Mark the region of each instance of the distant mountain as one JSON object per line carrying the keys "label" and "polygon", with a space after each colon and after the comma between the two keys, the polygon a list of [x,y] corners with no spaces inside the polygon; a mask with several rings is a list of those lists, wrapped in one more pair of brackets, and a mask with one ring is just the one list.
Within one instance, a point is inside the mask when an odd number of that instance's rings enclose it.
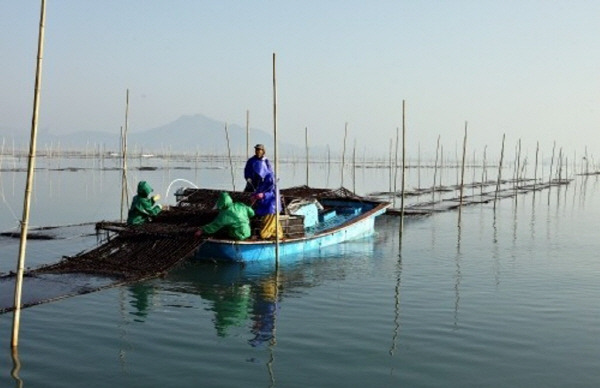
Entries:
{"label": "distant mountain", "polygon": [[[226,154],[228,150],[225,128],[226,124],[197,113],[197,115],[184,115],[172,122],[156,128],[129,133],[127,139],[128,149],[132,152],[156,153],[167,152],[184,152],[191,153],[198,152],[205,153]],[[37,142],[38,150],[49,149],[96,149],[117,151],[119,147],[119,134],[104,132],[95,132],[83,131],[62,135],[51,134],[47,129],[39,128]],[[0,128],[0,147],[4,143],[5,149],[10,149],[14,145],[18,149],[27,149],[29,145],[29,131]],[[232,154],[246,155],[246,129],[238,125],[228,125],[229,141]],[[250,148],[255,144],[262,143],[266,145],[268,150],[272,147],[273,137],[262,129],[249,128]],[[280,145],[282,149],[296,149],[293,145]]]}
{"label": "distant mountain", "polygon": [[[128,145],[141,147],[158,152],[167,150],[193,152],[198,151],[223,154],[227,152],[227,138],[225,128],[225,123],[217,121],[202,115],[198,114],[192,116],[188,115],[182,116],[170,123],[156,128],[141,132],[137,132],[128,136]],[[246,129],[236,124],[228,125],[229,141],[232,154],[245,154],[246,140]],[[274,142],[272,136],[259,129],[249,128],[250,147],[257,143],[263,143],[268,146]]]}

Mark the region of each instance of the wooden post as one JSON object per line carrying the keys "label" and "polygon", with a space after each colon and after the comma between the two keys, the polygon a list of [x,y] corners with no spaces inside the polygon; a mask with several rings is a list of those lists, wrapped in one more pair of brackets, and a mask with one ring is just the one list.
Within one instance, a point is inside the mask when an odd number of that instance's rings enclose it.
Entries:
{"label": "wooden post", "polygon": [[484,146],[483,157],[482,171],[481,180],[480,195],[483,196],[483,193],[484,187],[487,181],[487,177],[486,170],[487,166],[486,165],[487,149],[487,145]]}
{"label": "wooden post", "polygon": [[280,223],[280,219],[279,215],[280,211],[280,198],[278,176],[279,163],[278,160],[278,148],[277,125],[277,93],[276,70],[276,55],[274,52],[272,58],[273,80],[273,116],[274,138],[275,179],[274,181],[275,185],[276,205],[275,229],[276,243],[275,252],[276,264],[276,268],[279,268],[279,248],[280,240],[279,235]]}
{"label": "wooden post", "polygon": [[420,142],[418,142],[418,146],[417,165],[417,189],[420,190],[421,186],[421,157]]}
{"label": "wooden post", "polygon": [[551,160],[549,177],[548,188],[548,204],[550,204],[550,199],[552,183],[553,166],[554,162],[555,150],[556,143],[554,140],[553,145],[553,147]]}
{"label": "wooden post", "polygon": [[388,161],[389,161],[388,165],[389,169],[388,177],[389,183],[389,193],[393,196],[393,200],[395,203],[396,192],[393,187],[393,161],[392,157],[393,139],[390,138],[389,147],[389,156]]}
{"label": "wooden post", "polygon": [[353,171],[352,175],[353,179],[353,193],[356,193],[356,138],[354,141],[353,154],[352,163],[353,167],[352,171]]}
{"label": "wooden post", "polygon": [[306,159],[306,183],[307,187],[310,187],[309,182],[309,154],[308,135],[308,130],[306,126],[305,129],[305,139]]}
{"label": "wooden post", "polygon": [[234,168],[234,167],[231,154],[230,139],[228,129],[228,125],[229,124],[225,123],[225,131],[227,144],[228,152],[228,157],[230,166],[232,185],[233,191],[236,191],[235,183]]}
{"label": "wooden post", "polygon": [[35,165],[36,148],[41,84],[44,37],[45,17],[45,0],[41,0],[40,22],[39,27],[37,59],[32,121],[26,185],[24,196],[23,215],[21,223],[21,228],[19,254],[16,273],[14,296],[14,309],[11,346],[14,350],[18,345],[18,339],[20,327],[20,317],[22,301],[22,289],[24,270],[30,207]]}
{"label": "wooden post", "polygon": [[[394,183],[393,188],[394,196],[396,195],[397,191],[397,179],[398,161],[399,141],[399,127],[397,127],[396,130],[396,141],[395,148],[394,169]],[[391,152],[391,142],[390,144],[390,154]],[[391,164],[390,163],[390,168],[391,168]]]}
{"label": "wooden post", "polygon": [[563,159],[562,148],[561,146],[559,150],[558,165],[558,181],[560,185],[560,183],[562,179],[562,171]]}
{"label": "wooden post", "polygon": [[518,195],[517,195],[519,184],[519,171],[520,167],[521,149],[521,139],[519,138],[517,146],[518,151],[517,152],[516,168],[515,173],[514,193],[515,203],[517,202]]}
{"label": "wooden post", "polygon": [[400,238],[403,232],[404,218],[404,210],[405,188],[405,181],[406,159],[406,137],[405,114],[405,99],[402,102],[402,170],[401,193],[401,215]]}
{"label": "wooden post", "polygon": [[343,149],[341,163],[341,187],[345,186],[344,185],[344,175],[345,159],[346,145],[348,129],[348,124],[346,121],[345,125],[345,129],[343,143]]}
{"label": "wooden post", "polygon": [[465,122],[465,130],[463,144],[463,151],[462,160],[461,173],[460,190],[459,211],[458,224],[460,227],[463,202],[464,180],[465,161],[466,155],[467,130],[467,126],[468,124],[469,123]]}
{"label": "wooden post", "polygon": [[476,171],[475,167],[476,163],[476,150],[473,150],[473,155],[471,165],[471,167],[473,171],[471,186],[472,188],[472,195],[474,196],[475,189],[476,175]]}
{"label": "wooden post", "polygon": [[440,143],[440,135],[438,135],[436,146],[436,156],[434,166],[434,173],[432,191],[432,206],[435,206],[435,199],[436,185],[437,171],[438,159]]}
{"label": "wooden post", "polygon": [[129,203],[128,196],[127,169],[127,140],[128,122],[129,100],[129,88],[126,91],[126,102],[125,121],[125,125],[122,132],[122,136],[121,140],[122,144],[122,177],[121,184],[122,188],[121,193],[121,222],[125,221],[124,220],[124,212],[127,208]]}
{"label": "wooden post", "polygon": [[443,186],[443,182],[442,180],[443,176],[444,160],[444,156],[443,149],[444,151],[443,144],[440,147],[440,170],[439,183],[439,187],[442,188]]}
{"label": "wooden post", "polygon": [[501,181],[501,176],[504,153],[505,138],[505,134],[503,134],[501,150],[499,165],[498,170],[498,175],[495,193],[494,200],[494,211],[496,208],[496,204],[500,187]]}
{"label": "wooden post", "polygon": [[326,184],[328,188],[329,186],[329,181],[331,170],[331,155],[330,146],[331,145],[327,144],[327,180]]}
{"label": "wooden post", "polygon": [[539,142],[540,141],[536,142],[535,165],[534,170],[534,178],[533,195],[535,196],[537,181],[537,172],[538,166],[539,146]]}

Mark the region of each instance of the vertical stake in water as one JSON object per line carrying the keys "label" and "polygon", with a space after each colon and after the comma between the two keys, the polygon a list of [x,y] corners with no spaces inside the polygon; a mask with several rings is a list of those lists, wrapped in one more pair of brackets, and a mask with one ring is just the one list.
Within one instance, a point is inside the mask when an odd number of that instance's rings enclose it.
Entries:
{"label": "vertical stake in water", "polygon": [[458,222],[459,227],[460,227],[462,211],[463,202],[464,182],[465,161],[466,155],[467,130],[467,122],[465,122],[465,131],[463,143],[463,151],[461,169],[460,193],[459,211]]}
{"label": "vertical stake in water", "polygon": [[29,153],[26,186],[24,195],[23,216],[21,223],[20,245],[15,284],[14,297],[14,309],[12,333],[11,346],[13,349],[18,347],[18,341],[20,325],[20,318],[22,299],[22,290],[28,227],[35,163],[39,109],[41,83],[45,18],[45,0],[41,0],[41,4],[36,71],[33,110]]}
{"label": "vertical stake in water", "polygon": [[[396,196],[397,192],[397,178],[398,162],[399,142],[399,127],[397,127],[396,130],[396,141],[395,148],[394,169],[394,183],[393,187],[394,197]],[[391,152],[391,146],[392,144],[390,142],[390,154]]]}
{"label": "vertical stake in water", "polygon": [[353,185],[353,192],[356,193],[356,138],[354,141],[353,154],[352,163],[353,167],[352,171]]}
{"label": "vertical stake in water", "polygon": [[418,144],[417,167],[417,189],[420,190],[421,186],[421,158],[420,141]]}
{"label": "vertical stake in water", "polygon": [[498,194],[500,189],[501,180],[501,176],[504,153],[505,138],[505,134],[503,134],[502,142],[501,151],[498,170],[498,175],[495,193],[494,200],[494,211],[496,208],[496,203],[498,198]]}
{"label": "vertical stake in water", "polygon": [[515,203],[517,202],[518,194],[517,196],[520,178],[519,180],[519,174],[521,159],[521,139],[519,138],[517,146],[518,147],[517,156],[516,167],[516,171],[515,178],[516,178],[515,182],[514,191],[515,199]]}
{"label": "vertical stake in water", "polygon": [[558,178],[559,185],[562,179],[562,172],[563,160],[562,147],[559,148],[558,167],[558,172],[557,170]]}
{"label": "vertical stake in water", "polygon": [[393,188],[393,161],[392,157],[393,139],[390,138],[389,147],[389,172],[388,176],[389,180],[389,192],[390,194],[393,198],[395,204],[395,198],[397,193],[396,191],[394,186]]}
{"label": "vertical stake in water", "polygon": [[444,167],[444,152],[443,143],[440,147],[440,169],[439,184],[439,188],[442,189],[443,187],[443,182],[442,182]]}
{"label": "vertical stake in water", "polygon": [[127,140],[128,122],[129,100],[129,89],[126,90],[126,101],[125,122],[125,126],[122,132],[122,137],[121,141],[122,147],[122,152],[121,156],[122,160],[122,179],[121,183],[122,187],[121,194],[121,222],[125,221],[124,220],[124,210],[128,205],[129,199],[128,201],[127,168]]}
{"label": "vertical stake in water", "polygon": [[432,191],[432,204],[434,207],[435,197],[436,188],[437,172],[438,158],[439,154],[440,140],[440,135],[438,135],[436,146],[436,156],[434,166],[434,173]]}
{"label": "vertical stake in water", "polygon": [[401,192],[401,214],[400,237],[400,241],[402,236],[403,231],[404,219],[404,210],[405,188],[405,181],[406,159],[406,137],[405,114],[405,99],[402,102],[402,169]]}
{"label": "vertical stake in water", "polygon": [[308,130],[306,126],[305,129],[305,143],[306,163],[306,186],[309,187],[310,187],[309,182],[309,154],[308,135]]}
{"label": "vertical stake in water", "polygon": [[486,161],[487,153],[487,145],[484,146],[483,156],[482,173],[481,178],[480,195],[483,196],[483,192],[485,184],[487,180],[486,171],[487,166],[486,165],[487,159]]}
{"label": "vertical stake in water", "polygon": [[550,196],[552,184],[552,180],[553,168],[555,152],[556,143],[554,140],[553,145],[552,154],[550,166],[549,180],[548,185],[548,205],[550,202]]}
{"label": "vertical stake in water", "polygon": [[534,177],[533,196],[535,196],[537,180],[538,159],[539,153],[539,142],[540,141],[536,142],[536,151],[535,158]]}
{"label": "vertical stake in water", "polygon": [[234,167],[231,154],[230,139],[228,129],[228,125],[229,124],[225,123],[225,129],[226,137],[228,152],[228,157],[230,166],[231,176],[233,191],[236,191],[235,184]]}
{"label": "vertical stake in water", "polygon": [[274,148],[275,170],[275,184],[276,206],[275,226],[276,244],[275,250],[276,268],[279,269],[279,238],[280,220],[279,216],[280,210],[279,185],[278,178],[278,153],[277,122],[277,95],[276,72],[276,54],[273,53],[272,61],[273,75],[273,115],[274,137]]}
{"label": "vertical stake in water", "polygon": [[345,129],[343,143],[343,149],[341,163],[341,187],[345,186],[344,185],[344,173],[345,161],[346,145],[348,129],[348,124],[346,121],[345,125]]}

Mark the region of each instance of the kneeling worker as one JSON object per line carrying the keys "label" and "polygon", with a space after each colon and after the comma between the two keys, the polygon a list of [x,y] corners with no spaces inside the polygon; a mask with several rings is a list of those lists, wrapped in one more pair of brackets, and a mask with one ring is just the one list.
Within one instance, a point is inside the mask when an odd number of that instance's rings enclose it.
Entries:
{"label": "kneeling worker", "polygon": [[211,222],[203,227],[195,233],[195,237],[199,237],[203,234],[213,234],[222,229],[225,228],[228,234],[232,239],[239,240],[244,240],[251,236],[250,218],[254,216],[254,211],[251,207],[239,202],[233,202],[229,194],[225,192],[221,192],[217,201],[216,206],[219,212],[216,218]]}
{"label": "kneeling worker", "polygon": [[129,209],[127,223],[129,225],[140,225],[150,221],[155,216],[162,211],[162,206],[157,202],[161,196],[157,195],[150,197],[150,194],[153,190],[149,184],[145,181],[139,181],[137,189],[137,195],[133,197],[131,208]]}

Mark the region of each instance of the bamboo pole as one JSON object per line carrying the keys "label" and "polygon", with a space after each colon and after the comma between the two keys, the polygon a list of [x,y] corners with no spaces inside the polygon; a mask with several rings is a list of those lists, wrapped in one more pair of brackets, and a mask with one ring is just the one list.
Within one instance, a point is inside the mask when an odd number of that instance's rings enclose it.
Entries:
{"label": "bamboo pole", "polygon": [[418,144],[417,167],[417,189],[420,190],[421,186],[421,158],[420,141]]}
{"label": "bamboo pole", "polygon": [[392,157],[393,139],[390,138],[389,147],[389,171],[388,175],[389,185],[389,191],[390,195],[393,195],[394,201],[395,203],[395,199],[396,193],[393,189],[393,161]]}
{"label": "bamboo pole", "polygon": [[442,188],[443,187],[443,183],[442,178],[443,178],[444,160],[444,152],[443,143],[440,147],[440,170],[439,183],[439,187]]}
{"label": "bamboo pole", "polygon": [[125,121],[125,125],[122,131],[122,136],[121,140],[122,148],[122,152],[121,156],[122,160],[121,199],[121,222],[125,221],[124,220],[124,212],[128,205],[129,200],[128,199],[127,171],[127,139],[128,123],[129,101],[129,88],[126,91],[126,102]]}
{"label": "bamboo pole", "polygon": [[405,114],[405,99],[402,102],[402,170],[401,193],[401,218],[400,233],[400,237],[402,237],[404,222],[404,210],[405,188],[405,181],[406,159],[406,137]]}
{"label": "bamboo pole", "polygon": [[353,154],[352,163],[353,167],[352,171],[353,183],[353,193],[356,193],[356,138],[354,141]]}
{"label": "bamboo pole", "polygon": [[551,196],[552,180],[553,168],[555,152],[556,143],[554,140],[553,145],[553,147],[551,160],[550,167],[549,180],[548,185],[549,183],[548,190],[548,204],[550,204]]}
{"label": "bamboo pole", "polygon": [[348,130],[348,124],[346,121],[345,126],[344,136],[343,143],[343,149],[341,163],[341,187],[345,186],[344,185],[344,173],[345,161],[346,145]]}
{"label": "bamboo pole", "polygon": [[309,188],[310,187],[309,182],[309,153],[308,134],[308,130],[306,126],[305,129],[305,140],[306,160],[306,184]]}
{"label": "bamboo pole", "polygon": [[329,183],[331,171],[331,155],[330,146],[331,145],[327,144],[327,175],[326,186],[329,187]]}
{"label": "bamboo pole", "polygon": [[461,171],[460,192],[459,209],[458,224],[460,227],[461,219],[463,202],[464,180],[465,161],[466,155],[467,130],[467,126],[468,124],[469,123],[465,122],[465,126],[463,144],[463,149],[462,162]]}
{"label": "bamboo pole", "polygon": [[494,198],[494,211],[496,208],[496,204],[500,187],[501,181],[501,177],[502,167],[504,155],[505,135],[506,134],[503,134],[501,150],[499,165],[498,170],[498,175],[495,193]]}
{"label": "bamboo pole", "polygon": [[559,150],[558,165],[558,172],[557,170],[559,185],[562,179],[562,175],[563,157],[562,148],[561,146]]}
{"label": "bamboo pole", "polygon": [[519,174],[521,154],[521,139],[519,138],[517,147],[518,151],[517,151],[516,172],[514,188],[514,193],[515,203],[517,203],[517,199],[518,197],[517,193],[519,185]]}
{"label": "bamboo pole", "polygon": [[[397,191],[397,179],[398,161],[399,141],[399,127],[397,127],[396,130],[396,141],[395,148],[394,169],[394,183],[393,188],[394,196],[396,195]],[[390,144],[390,154],[391,152],[391,142]],[[391,169],[390,171],[391,174]],[[391,168],[391,164],[390,167]]]}
{"label": "bamboo pole", "polygon": [[279,192],[278,171],[279,167],[278,152],[277,121],[277,93],[276,70],[276,55],[274,52],[272,58],[273,82],[273,119],[274,141],[275,178],[275,186],[276,204],[275,231],[276,241],[275,250],[276,268],[279,269],[279,248],[280,240],[279,235],[280,223],[280,219],[279,215],[280,211],[280,201]]}
{"label": "bamboo pole", "polygon": [[226,122],[224,127],[226,136],[227,146],[228,152],[228,156],[230,167],[231,176],[233,191],[236,191],[235,183],[234,168],[234,167],[231,154],[230,140],[228,128],[228,124]]}
{"label": "bamboo pole", "polygon": [[471,186],[472,186],[472,195],[474,196],[475,191],[476,173],[475,164],[476,166],[476,150],[473,150],[473,155],[471,165],[472,170],[473,170]]}
{"label": "bamboo pole", "polygon": [[487,153],[487,145],[484,146],[483,157],[482,171],[481,178],[480,195],[483,196],[483,192],[485,184],[487,180],[486,168],[487,168],[486,164],[487,160],[486,161]]}
{"label": "bamboo pole", "polygon": [[553,145],[553,149],[552,154],[550,167],[549,182],[550,183],[552,182],[553,166],[554,162],[555,150],[556,142],[554,142]]}
{"label": "bamboo pole", "polygon": [[436,184],[437,174],[437,169],[439,152],[440,142],[440,135],[438,135],[436,146],[436,156],[434,166],[433,186],[432,187],[432,204],[434,207],[435,199]]}
{"label": "bamboo pole", "polygon": [[24,196],[23,215],[21,223],[21,228],[19,254],[16,273],[14,296],[14,308],[11,346],[13,349],[18,347],[18,342],[20,326],[20,317],[22,301],[22,289],[24,270],[30,207],[35,165],[35,159],[37,140],[37,135],[41,85],[44,38],[45,18],[46,5],[45,0],[41,0],[41,5],[39,29],[36,72],[31,132],[26,185]]}
{"label": "bamboo pole", "polygon": [[538,166],[539,146],[539,142],[540,141],[536,142],[535,165],[534,170],[534,178],[533,195],[535,196],[537,181],[537,172]]}

